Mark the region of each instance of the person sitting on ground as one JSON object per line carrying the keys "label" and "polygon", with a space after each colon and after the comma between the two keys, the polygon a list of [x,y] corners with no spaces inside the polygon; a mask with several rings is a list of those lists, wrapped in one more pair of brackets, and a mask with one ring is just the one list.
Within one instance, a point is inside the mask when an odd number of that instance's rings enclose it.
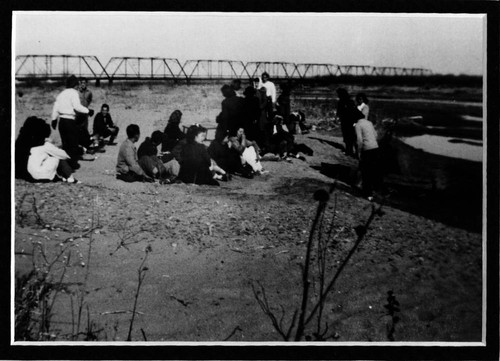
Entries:
{"label": "person sitting on ground", "polygon": [[288,128],[290,132],[290,134],[305,134],[309,133],[312,126],[308,124],[306,124],[305,116],[304,112],[300,111],[295,111],[290,114],[289,119],[289,124]]}
{"label": "person sitting on ground", "polygon": [[154,182],[154,179],[146,174],[141,167],[138,162],[137,150],[134,144],[140,139],[140,129],[138,125],[134,124],[130,124],[126,129],[127,136],[128,138],[121,144],[118,155],[116,168],[117,174],[116,178],[128,182],[140,182],[144,181],[149,182]]}
{"label": "person sitting on ground", "polygon": [[366,119],[364,114],[358,110],[356,116],[357,120],[355,127],[355,131],[357,139],[357,145],[359,164],[359,169],[361,173],[362,187],[363,194],[370,202],[373,198],[373,190],[380,190],[382,180],[380,174],[380,164],[379,147],[377,141],[377,133],[372,122]]}
{"label": "person sitting on ground", "polygon": [[20,129],[19,134],[15,142],[15,178],[33,181],[33,179],[27,169],[28,160],[30,156],[31,147],[36,147],[44,144],[45,138],[51,133],[46,130],[46,124],[45,120],[34,116],[29,116]]}
{"label": "person sitting on ground", "polygon": [[246,178],[253,178],[253,172],[251,167],[244,167],[241,161],[239,153],[229,148],[229,139],[228,135],[220,134],[216,134],[215,138],[210,144],[207,150],[211,158],[224,170],[229,174],[237,174],[242,176]]}
{"label": "person sitting on ground", "polygon": [[162,143],[161,151],[164,153],[168,152],[172,152],[173,149],[179,141],[185,138],[185,135],[180,128],[180,125],[182,117],[182,112],[179,110],[175,110],[170,116],[167,124],[165,128]]}
{"label": "person sitting on ground", "polygon": [[[80,183],[71,176],[73,170],[68,162],[69,156],[65,151],[52,144],[49,138],[51,131],[50,125],[44,120],[35,116],[28,117],[20,130],[19,135],[15,143],[15,178],[22,179],[32,182],[37,181],[49,181],[61,179],[73,183]],[[60,178],[56,176],[59,174]]]}
{"label": "person sitting on ground", "polygon": [[163,139],[163,133],[157,130],[152,133],[151,137],[147,137],[139,147],[137,153],[139,164],[148,176],[159,179],[161,184],[166,184],[173,183],[176,179],[179,173],[180,166],[176,159],[171,154],[168,161],[164,163],[158,156],[158,147],[161,143]]}
{"label": "person sitting on ground", "polygon": [[247,139],[243,128],[239,128],[234,134],[230,134],[229,141],[229,147],[238,153],[240,157],[242,164],[248,164],[252,169],[253,173],[259,175],[259,174],[268,173],[263,168],[260,162],[260,156],[259,154],[260,150],[256,142]]}
{"label": "person sitting on ground", "polygon": [[204,138],[205,140],[206,129],[197,125],[192,125],[188,130],[186,136],[186,142],[182,148],[181,153],[181,166],[179,174],[179,179],[186,183],[213,185],[217,186],[220,184],[213,177],[214,175],[211,170],[212,165],[212,161],[207,151],[207,147],[203,144]]}
{"label": "person sitting on ground", "polygon": [[113,123],[111,116],[109,112],[109,105],[104,103],[101,107],[101,111],[95,116],[93,126],[93,135],[94,139],[98,141],[99,145],[105,138],[110,137],[107,145],[117,145],[113,142],[117,136],[119,132],[119,128]]}
{"label": "person sitting on ground", "polygon": [[281,159],[285,160],[290,161],[289,157],[293,151],[294,143],[294,136],[290,134],[287,127],[284,123],[283,117],[279,115],[275,115],[273,121],[273,134],[271,138],[271,152],[278,155]]}
{"label": "person sitting on ground", "polygon": [[[68,183],[79,184],[82,183],[72,176],[73,170],[69,164],[68,161],[70,157],[64,150],[59,148],[52,143],[52,139],[47,138],[44,144],[36,147],[31,148],[31,152],[27,166],[28,171],[34,180],[41,182],[57,181],[61,180]],[[48,131],[50,135],[50,126],[47,124]]]}

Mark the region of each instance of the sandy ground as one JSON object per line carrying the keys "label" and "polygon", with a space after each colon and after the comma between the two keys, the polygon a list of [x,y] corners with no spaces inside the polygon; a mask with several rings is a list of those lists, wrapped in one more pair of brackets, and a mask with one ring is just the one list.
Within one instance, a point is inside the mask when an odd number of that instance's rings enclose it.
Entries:
{"label": "sandy ground", "polygon": [[[133,341],[282,341],[268,317],[262,312],[251,288],[258,282],[264,286],[271,306],[278,316],[285,310],[284,323],[288,324],[301,299],[301,266],[304,261],[306,243],[317,206],[312,194],[319,189],[329,189],[334,180],[314,169],[323,162],[347,164],[351,162],[331,143],[340,143],[341,139],[329,133],[313,133],[296,137],[314,150],[314,156],[288,162],[264,161],[268,174],[249,180],[236,177],[218,187],[188,185],[128,184],[115,180],[114,171],[118,146],[108,147],[95,162],[84,162],[75,175],[83,184],[34,184],[16,180],[15,267],[17,275],[26,274],[32,267],[34,254],[37,268],[44,264],[39,250],[43,248],[49,262],[58,254],[63,255],[51,268],[51,280],[62,285],[54,304],[50,330],[57,340],[68,340],[73,333],[91,331],[100,341],[125,341],[129,332],[141,263],[146,257],[131,337]],[[328,325],[328,341],[388,341],[387,291],[392,291],[400,304],[399,319],[393,337],[398,341],[480,341],[482,312],[482,234],[453,227],[384,205],[384,214],[374,219],[365,238],[338,280],[326,303],[323,322]],[[211,125],[219,111],[221,97],[217,86],[118,86],[93,88],[95,109],[105,102],[111,105],[111,114],[122,130],[118,138],[119,143],[125,139],[124,129],[132,122],[140,125],[143,138],[156,129],[163,130],[169,115],[175,109],[182,110],[184,125],[196,122]],[[332,194],[324,218],[329,221],[335,212],[334,241],[329,252],[329,272],[333,273],[356,240],[355,228],[367,221],[373,204],[358,197],[341,181]],[[53,99],[60,89],[23,89],[23,96],[16,99],[16,132],[28,116],[36,115],[49,120]],[[82,307],[80,327],[76,331],[78,308]],[[306,335],[313,334],[312,328],[307,328]],[[63,267],[63,256],[70,258]]]}

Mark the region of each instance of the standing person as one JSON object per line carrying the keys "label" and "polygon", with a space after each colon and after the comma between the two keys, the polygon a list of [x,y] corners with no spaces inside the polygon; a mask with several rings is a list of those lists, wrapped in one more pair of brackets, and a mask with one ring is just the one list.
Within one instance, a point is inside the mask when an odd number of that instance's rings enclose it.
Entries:
{"label": "standing person", "polygon": [[345,146],[345,155],[356,157],[357,154],[356,149],[356,135],[355,131],[354,126],[357,120],[355,115],[357,111],[356,107],[354,103],[350,97],[346,89],[340,87],[337,91],[338,99],[337,112],[337,116],[340,121],[343,138]]}
{"label": "standing person", "polygon": [[234,90],[237,96],[240,96],[240,91],[242,87],[241,86],[241,80],[239,79],[233,79],[230,84],[231,88]]}
{"label": "standing person", "polygon": [[290,93],[291,95],[291,86],[288,84],[283,84],[279,87],[281,87],[281,93],[277,100],[277,110],[279,115],[283,117],[283,122],[288,128],[291,134],[296,134],[295,124],[294,123],[293,128],[290,122],[291,106]]}
{"label": "standing person", "polygon": [[[84,113],[78,113],[77,111],[75,120],[77,125],[79,129],[79,144],[86,149],[88,154],[95,154],[95,149],[90,149],[91,147],[95,148],[93,141],[88,129],[89,121],[89,115]],[[88,89],[87,84],[87,79],[83,76],[79,81],[78,91],[80,99],[80,103],[85,107],[89,108],[93,98],[92,92]]]}
{"label": "standing person", "polygon": [[226,84],[221,87],[221,92],[224,98],[221,104],[221,113],[216,117],[217,126],[216,133],[226,134],[228,132],[234,132],[239,128],[242,121],[242,117],[243,99],[237,96],[234,90],[230,86]]}
{"label": "standing person", "polygon": [[357,141],[357,146],[359,161],[359,167],[361,174],[363,195],[370,201],[373,199],[373,191],[380,189],[381,182],[380,171],[379,147],[377,141],[377,133],[373,125],[373,123],[365,118],[363,113],[357,110],[356,115],[357,121],[355,125],[355,129]]}
{"label": "standing person", "polygon": [[62,147],[70,157],[69,164],[74,169],[79,169],[78,159],[83,154],[79,146],[79,130],[75,120],[77,111],[78,113],[93,115],[93,110],[85,107],[81,104],[78,91],[77,92],[78,80],[74,75],[72,75],[66,79],[66,89],[61,92],[56,98],[52,113],[52,127],[55,129],[59,121],[59,130],[61,137]]}
{"label": "standing person", "polygon": [[269,149],[270,145],[270,138],[272,134],[272,124],[271,120],[268,116],[268,100],[265,87],[260,87],[257,92],[259,100],[259,105],[260,113],[257,124],[258,132],[257,142],[264,153]]}
{"label": "standing person", "polygon": [[104,139],[110,137],[107,145],[116,145],[114,141],[119,131],[119,127],[115,126],[112,120],[111,116],[109,112],[109,105],[104,103],[101,107],[101,111],[95,116],[93,126],[93,136],[98,138],[98,140]]}
{"label": "standing person", "polygon": [[245,98],[243,100],[243,113],[242,126],[246,133],[250,139],[255,140],[258,138],[258,121],[260,114],[260,106],[259,99],[256,95],[257,91],[253,86],[249,86],[245,89],[244,94]]}
{"label": "standing person", "polygon": [[158,156],[158,147],[161,143],[163,139],[163,133],[157,130],[152,133],[151,137],[147,137],[139,147],[137,152],[138,162],[147,175],[151,177],[160,179],[160,183],[173,183],[179,174],[179,164],[175,158],[171,154],[169,160],[164,163]]}
{"label": "standing person", "polygon": [[270,77],[268,73],[264,72],[261,76],[261,80],[259,84],[259,88],[263,87],[263,85],[266,89],[266,94],[268,98],[270,98],[270,110],[271,114],[274,110],[276,105],[277,100],[277,96],[275,84],[274,83],[270,81]]}
{"label": "standing person", "polygon": [[186,136],[186,144],[182,147],[181,154],[181,166],[179,174],[179,179],[186,183],[214,185],[218,186],[219,184],[213,177],[214,175],[211,170],[212,166],[212,161],[207,151],[207,147],[203,143],[205,137],[206,129],[197,125],[193,125],[188,130]]}
{"label": "standing person", "polygon": [[362,112],[365,118],[365,119],[369,119],[369,112],[368,99],[365,94],[366,93],[358,93],[356,97],[357,109]]}
{"label": "standing person", "polygon": [[139,181],[154,182],[154,180],[144,172],[138,162],[137,150],[134,144],[140,139],[140,129],[138,125],[134,124],[131,124],[126,128],[127,138],[121,145],[118,153],[116,170],[117,174],[116,178],[128,182],[134,182]]}
{"label": "standing person", "polygon": [[185,135],[180,128],[180,125],[182,117],[182,113],[180,110],[176,110],[171,113],[168,122],[164,130],[164,135],[163,137],[161,151],[165,153],[166,152],[172,152],[173,148],[177,145],[178,142],[185,138]]}

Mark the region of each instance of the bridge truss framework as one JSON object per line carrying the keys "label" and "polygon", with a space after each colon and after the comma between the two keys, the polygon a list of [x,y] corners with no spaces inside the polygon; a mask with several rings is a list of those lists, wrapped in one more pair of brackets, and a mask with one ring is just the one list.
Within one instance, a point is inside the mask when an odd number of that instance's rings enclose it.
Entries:
{"label": "bridge truss framework", "polygon": [[356,65],[316,64],[317,63],[298,64],[286,62],[246,62],[231,60],[186,60],[183,65],[178,59],[172,58],[150,57],[112,57],[104,67],[96,56],[62,55],[18,55],[16,59],[15,80],[61,80],[72,74],[79,77],[98,80],[169,80],[180,81],[239,79],[251,79],[259,76],[264,72],[269,73],[272,79],[291,80],[304,80],[322,77],[351,76],[425,76],[432,75],[431,70],[420,68],[387,67]]}

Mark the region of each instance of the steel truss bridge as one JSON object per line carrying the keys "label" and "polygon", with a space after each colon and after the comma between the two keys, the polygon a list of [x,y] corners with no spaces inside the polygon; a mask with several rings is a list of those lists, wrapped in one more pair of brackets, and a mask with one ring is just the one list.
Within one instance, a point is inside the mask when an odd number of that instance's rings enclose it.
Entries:
{"label": "steel truss bridge", "polygon": [[259,76],[264,72],[269,73],[272,79],[285,80],[303,80],[323,77],[352,76],[423,76],[433,75],[430,70],[421,68],[387,67],[356,65],[314,64],[299,64],[284,62],[246,62],[231,60],[188,60],[181,64],[178,59],[154,57],[112,57],[104,67],[96,56],[54,55],[18,55],[16,59],[15,78],[20,81],[39,80],[62,80],[72,74],[94,80],[107,80],[111,82],[115,80],[163,80],[186,81],[235,79],[248,80]]}

